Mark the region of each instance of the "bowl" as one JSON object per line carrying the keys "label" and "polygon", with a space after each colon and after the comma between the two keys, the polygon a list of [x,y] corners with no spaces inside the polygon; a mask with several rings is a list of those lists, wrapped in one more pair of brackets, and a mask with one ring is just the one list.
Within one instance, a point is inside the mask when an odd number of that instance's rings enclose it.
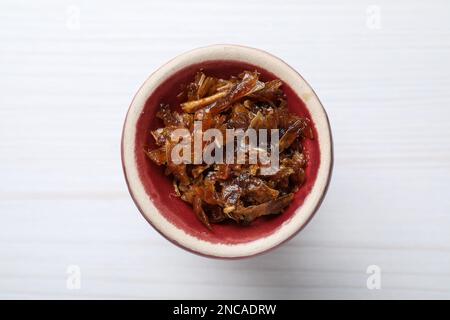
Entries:
{"label": "bowl", "polygon": [[[314,91],[298,72],[278,58],[262,50],[236,45],[215,45],[192,50],[180,55],[166,63],[152,74],[139,89],[131,103],[124,123],[121,148],[123,169],[130,194],[145,219],[162,235],[175,244],[191,252],[209,257],[222,258],[239,258],[253,256],[274,248],[294,236],[307,224],[319,207],[325,195],[331,176],[333,159],[332,138],[327,114]],[[155,147],[150,131],[162,126],[162,121],[155,116],[161,103],[167,103],[174,107],[179,105],[176,96],[183,84],[189,83],[201,67],[205,73],[226,78],[246,70],[258,70],[264,82],[277,78],[283,81],[283,89],[286,94],[289,110],[297,115],[310,117],[315,138],[304,143],[309,163],[306,169],[306,182],[295,194],[294,199],[290,205],[283,213],[259,218],[248,226],[242,226],[232,223],[214,224],[212,231],[208,230],[196,217],[191,206],[175,196],[171,179],[164,174],[164,169],[156,165],[147,158],[143,151],[146,146]]]}

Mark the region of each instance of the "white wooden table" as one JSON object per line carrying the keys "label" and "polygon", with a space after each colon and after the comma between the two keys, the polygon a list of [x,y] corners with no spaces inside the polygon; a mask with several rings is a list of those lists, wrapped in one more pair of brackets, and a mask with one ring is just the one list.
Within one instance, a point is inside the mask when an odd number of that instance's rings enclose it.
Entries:
{"label": "white wooden table", "polygon": [[[310,298],[450,298],[450,2],[446,1],[257,1],[180,1],[29,1],[1,0],[0,12],[0,298],[278,298],[297,299]],[[302,73],[315,89],[329,113],[335,140],[335,168],[329,192],[319,212],[305,230],[294,239],[271,253],[247,260],[221,261],[198,257],[173,246],[153,230],[141,216],[130,198],[123,177],[119,150],[122,125],[128,106],[135,92],[148,75],[165,61],[186,50],[213,43],[237,43],[264,49],[282,58]],[[366,285],[369,265],[377,265],[381,271],[381,288],[369,290]],[[81,271],[81,288],[71,280]]]}

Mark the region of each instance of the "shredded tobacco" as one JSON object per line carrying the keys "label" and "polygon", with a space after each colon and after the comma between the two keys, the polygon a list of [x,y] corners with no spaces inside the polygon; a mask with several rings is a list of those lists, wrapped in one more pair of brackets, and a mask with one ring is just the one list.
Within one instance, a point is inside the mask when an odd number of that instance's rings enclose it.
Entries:
{"label": "shredded tobacco", "polygon": [[[314,139],[309,119],[296,116],[288,111],[285,95],[281,88],[282,82],[278,79],[266,82],[260,81],[258,72],[245,71],[238,75],[225,79],[208,76],[199,70],[192,82],[177,96],[182,99],[181,107],[182,112],[172,111],[168,105],[162,105],[156,116],[163,120],[164,126],[151,132],[158,148],[153,150],[146,149],[145,153],[156,164],[165,167],[165,173],[173,178],[175,194],[192,205],[194,213],[207,228],[211,229],[211,224],[232,220],[239,224],[248,225],[258,217],[280,213],[291,203],[294,193],[301,187],[305,180],[305,170],[307,163],[302,144],[304,139]],[[220,130],[225,137],[225,129],[279,129],[279,169],[268,176],[261,173],[262,163],[250,164],[248,160],[243,164],[208,164],[204,162],[197,164],[184,163],[176,164],[171,160],[171,151],[178,142],[170,138],[175,129],[186,128],[193,138],[195,120],[202,120],[202,131],[212,128]],[[207,144],[203,142],[202,149]]]}

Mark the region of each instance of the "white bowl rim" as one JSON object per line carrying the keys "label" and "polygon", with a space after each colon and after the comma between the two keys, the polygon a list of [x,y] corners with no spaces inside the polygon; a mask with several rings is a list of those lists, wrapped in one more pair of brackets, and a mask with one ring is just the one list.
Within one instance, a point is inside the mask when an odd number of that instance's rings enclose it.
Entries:
{"label": "white bowl rim", "polygon": [[[145,81],[136,94],[129,108],[124,124],[122,136],[122,162],[125,176],[130,193],[137,206],[147,221],[159,232],[169,240],[189,251],[210,257],[225,258],[236,258],[252,256],[269,250],[288,240],[301,230],[312,217],[320,205],[327,190],[331,176],[333,161],[333,146],[330,125],[327,115],[319,99],[311,87],[296,70],[280,59],[262,50],[239,45],[221,44],[198,48],[184,53],[169,61],[157,70]],[[289,220],[285,221],[275,232],[265,237],[244,243],[236,244],[214,243],[193,236],[170,222],[157,209],[148,195],[140,178],[135,157],[135,147],[136,125],[147,100],[156,88],[176,72],[188,66],[211,60],[229,60],[247,63],[260,67],[272,73],[289,85],[292,89],[304,102],[318,131],[319,147],[321,158],[315,183],[303,203]]]}

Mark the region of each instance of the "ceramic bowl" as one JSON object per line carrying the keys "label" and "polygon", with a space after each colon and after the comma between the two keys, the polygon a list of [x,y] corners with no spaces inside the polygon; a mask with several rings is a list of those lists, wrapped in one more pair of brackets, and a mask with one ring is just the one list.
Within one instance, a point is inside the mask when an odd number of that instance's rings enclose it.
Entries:
{"label": "ceramic bowl", "polygon": [[[234,45],[214,45],[193,50],[178,56],[159,68],[145,81],[136,94],[128,110],[122,134],[122,163],[129,191],[136,205],[144,217],[156,230],[173,243],[192,252],[209,257],[226,258],[235,258],[248,257],[264,252],[277,246],[294,236],[307,224],[319,207],[325,195],[331,175],[333,158],[331,130],[326,113],[319,99],[311,87],[298,72],[277,57],[258,49]],[[225,77],[238,74],[244,70],[259,70],[263,82],[279,77],[283,82],[283,89],[286,94],[289,110],[295,114],[308,117],[312,121],[315,140],[306,140],[304,145],[309,162],[306,171],[306,182],[295,195],[293,202],[282,214],[263,217],[259,218],[249,226],[242,226],[232,223],[214,224],[211,232],[196,218],[190,205],[175,196],[171,179],[164,175],[164,169],[151,162],[146,156],[143,151],[146,146],[155,147],[149,131],[162,126],[161,120],[155,117],[161,103],[167,103],[174,107],[179,105],[176,95],[180,92],[181,86],[192,81],[195,74],[200,68],[206,73],[216,76]]]}

